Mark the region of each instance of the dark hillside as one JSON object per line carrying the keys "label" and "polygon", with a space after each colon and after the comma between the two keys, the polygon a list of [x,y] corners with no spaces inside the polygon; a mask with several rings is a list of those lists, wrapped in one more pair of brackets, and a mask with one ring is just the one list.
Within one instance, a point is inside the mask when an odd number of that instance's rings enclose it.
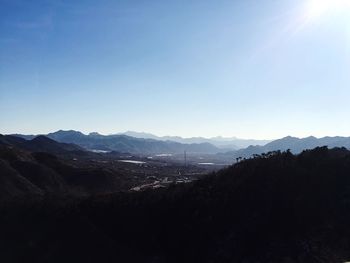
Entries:
{"label": "dark hillside", "polygon": [[[25,150],[6,145],[0,145],[0,200],[22,195],[45,194],[43,193],[62,195],[68,194],[73,195],[84,195],[119,191],[123,189],[128,189],[133,185],[131,182],[131,176],[122,174],[117,171],[101,167],[91,167],[79,165],[74,165],[66,160],[46,152],[29,152]],[[55,147],[56,142],[49,148],[54,151],[62,149]]]}
{"label": "dark hillside", "polygon": [[350,153],[344,149],[317,148],[295,156],[288,152],[283,153],[275,152],[244,161],[194,183],[185,185],[172,186],[167,189],[134,193],[123,193],[97,196],[82,200],[69,200],[41,197],[24,202],[19,200],[3,204],[0,213],[0,225],[1,237],[0,246],[2,262],[162,262],[343,262],[350,259]]}

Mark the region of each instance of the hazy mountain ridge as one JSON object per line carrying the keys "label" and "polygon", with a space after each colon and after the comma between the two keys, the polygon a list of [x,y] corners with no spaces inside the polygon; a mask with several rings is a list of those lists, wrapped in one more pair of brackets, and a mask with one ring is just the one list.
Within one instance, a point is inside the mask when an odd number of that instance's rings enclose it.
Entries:
{"label": "hazy mountain ridge", "polygon": [[234,158],[240,158],[238,157],[249,158],[255,154],[259,154],[266,153],[273,151],[284,151],[289,150],[293,153],[298,154],[304,150],[313,149],[319,147],[326,146],[330,148],[340,147],[344,147],[350,150],[350,137],[342,137],[338,136],[334,137],[329,137],[317,138],[312,136],[304,138],[300,138],[288,136],[281,139],[275,140],[263,146],[250,146],[246,148],[235,151],[229,151],[223,155],[230,155]]}
{"label": "hazy mountain ridge", "polygon": [[[344,147],[350,149],[350,137],[329,137],[317,138],[312,136],[304,138],[300,138],[289,136],[280,139],[274,140],[264,145],[251,145],[242,149],[227,151],[219,146],[215,146],[208,142],[202,142],[206,140],[211,141],[211,140],[222,141],[227,144],[226,138],[216,137],[212,139],[207,139],[199,137],[186,139],[174,136],[158,137],[149,133],[127,132],[128,135],[123,134],[107,135],[103,135],[96,133],[91,133],[87,135],[77,131],[63,131],[61,130],[56,132],[47,134],[46,136],[58,142],[74,144],[89,150],[99,150],[125,152],[136,154],[153,154],[166,153],[181,154],[185,151],[198,154],[215,154],[228,157],[234,159],[239,157],[248,158],[256,154],[260,154],[278,150],[283,151],[290,150],[296,154],[308,149],[312,149],[318,147],[327,146],[331,148],[338,147]],[[37,138],[35,135],[24,135],[16,134],[16,136],[27,139]],[[140,137],[144,136],[145,138],[132,137],[131,135]],[[172,140],[182,141],[183,143],[177,142]],[[258,142],[263,143],[259,141],[252,140],[252,142]],[[199,142],[197,143],[188,143],[190,142]]]}
{"label": "hazy mountain ridge", "polygon": [[214,145],[220,148],[223,148],[235,150],[247,147],[251,145],[264,145],[272,141],[270,140],[264,140],[246,139],[242,139],[234,137],[230,137],[228,138],[219,136],[210,138],[198,137],[185,138],[178,136],[157,136],[153,134],[142,132],[128,131],[120,134],[134,137],[139,138],[145,138],[165,141],[170,140],[168,141],[173,141],[186,144],[195,143],[209,143]]}
{"label": "hazy mountain ridge", "polygon": [[[91,133],[86,135],[78,131],[72,131],[74,130],[66,131],[61,130],[56,132],[47,134],[46,136],[58,142],[75,144],[90,150],[99,150],[112,151],[127,152],[135,154],[142,154],[181,153],[187,151],[190,153],[216,153],[223,151],[210,143],[197,143],[185,144],[172,141],[161,141],[153,139],[143,138],[137,138],[125,135],[101,135],[97,133]],[[15,135],[24,138],[32,138],[32,136],[22,135]]]}

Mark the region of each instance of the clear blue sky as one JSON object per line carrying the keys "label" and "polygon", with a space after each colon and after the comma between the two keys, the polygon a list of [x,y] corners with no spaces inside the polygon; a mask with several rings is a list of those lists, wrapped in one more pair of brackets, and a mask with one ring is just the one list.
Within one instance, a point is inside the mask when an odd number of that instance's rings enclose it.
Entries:
{"label": "clear blue sky", "polygon": [[203,136],[209,137],[217,135],[272,139],[289,135],[299,136],[350,135],[350,7],[349,0],[329,0],[319,0],[322,6],[316,6],[313,0],[154,0],[96,1],[40,0],[34,1],[0,0],[0,133],[45,133],[61,129],[73,129],[85,132],[95,131],[106,134],[128,130],[145,131],[160,135]]}

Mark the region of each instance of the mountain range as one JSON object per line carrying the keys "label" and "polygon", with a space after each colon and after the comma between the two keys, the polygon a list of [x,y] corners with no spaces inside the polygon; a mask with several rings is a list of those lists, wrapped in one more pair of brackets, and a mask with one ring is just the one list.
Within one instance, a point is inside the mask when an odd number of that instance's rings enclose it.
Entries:
{"label": "mountain range", "polygon": [[[220,152],[222,150],[212,144],[204,142],[202,143],[194,143],[186,144],[173,141],[163,141],[147,138],[138,138],[125,135],[101,135],[97,133],[91,133],[86,135],[78,131],[71,130],[67,131],[59,130],[59,131],[47,134],[45,136],[58,142],[65,143],[72,143],[89,150],[114,151],[137,154],[162,154],[166,153],[173,154],[182,154],[185,150],[189,153],[206,154],[211,154]],[[28,140],[37,137],[34,135],[28,135],[14,134],[14,136],[20,137]]]}
{"label": "mountain range", "polygon": [[245,158],[249,158],[255,154],[259,154],[266,153],[274,151],[285,151],[289,150],[293,153],[296,154],[300,153],[304,150],[313,149],[317,147],[327,146],[328,148],[342,147],[350,149],[350,137],[329,137],[317,138],[312,136],[304,138],[300,138],[288,136],[281,139],[275,140],[265,145],[261,146],[250,146],[244,149],[240,149],[236,151],[230,151],[223,154],[219,153],[219,155],[223,155],[230,156],[233,158],[238,158],[240,157]]}
{"label": "mountain range", "polygon": [[[312,136],[304,138],[300,138],[288,136],[274,141],[269,141],[265,144],[260,140],[246,140],[236,139],[236,143],[252,143],[247,147],[239,148],[235,145],[231,144],[231,151],[228,143],[235,143],[235,137],[229,138],[216,137],[209,139],[200,137],[192,138],[185,138],[174,136],[159,137],[148,133],[128,132],[123,134],[107,135],[103,135],[96,133],[91,133],[86,135],[78,131],[71,130],[67,131],[59,130],[59,131],[47,134],[43,136],[15,134],[11,140],[15,140],[19,137],[23,139],[30,140],[34,138],[38,138],[42,140],[46,137],[61,143],[66,143],[65,148],[74,144],[82,150],[114,151],[127,153],[147,155],[148,154],[160,154],[164,153],[175,154],[181,154],[185,151],[194,154],[216,154],[223,157],[235,159],[239,157],[248,158],[256,154],[260,154],[278,150],[283,151],[289,150],[296,154],[308,149],[312,149],[316,147],[328,146],[329,148],[340,147],[344,147],[350,149],[350,137],[329,137],[317,138]],[[29,145],[26,147],[35,147]],[[31,144],[35,144],[34,140]],[[76,147],[75,150],[80,150]]]}
{"label": "mountain range", "polygon": [[157,136],[153,134],[142,132],[128,131],[120,134],[129,136],[137,138],[144,138],[165,141],[172,141],[186,144],[197,143],[209,143],[217,147],[225,149],[237,150],[238,149],[245,148],[251,145],[264,145],[272,141],[270,140],[262,140],[246,139],[242,139],[235,137],[223,137],[219,136],[210,138],[198,137],[185,138],[178,136]]}

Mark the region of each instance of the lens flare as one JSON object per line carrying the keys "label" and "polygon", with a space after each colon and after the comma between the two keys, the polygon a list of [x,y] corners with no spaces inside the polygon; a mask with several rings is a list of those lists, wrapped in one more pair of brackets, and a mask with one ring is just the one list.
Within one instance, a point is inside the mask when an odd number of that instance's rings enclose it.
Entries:
{"label": "lens flare", "polygon": [[345,10],[350,11],[350,0],[310,0],[306,2],[306,15],[307,19],[311,19],[310,20],[318,18],[324,15],[336,12],[341,12]]}

